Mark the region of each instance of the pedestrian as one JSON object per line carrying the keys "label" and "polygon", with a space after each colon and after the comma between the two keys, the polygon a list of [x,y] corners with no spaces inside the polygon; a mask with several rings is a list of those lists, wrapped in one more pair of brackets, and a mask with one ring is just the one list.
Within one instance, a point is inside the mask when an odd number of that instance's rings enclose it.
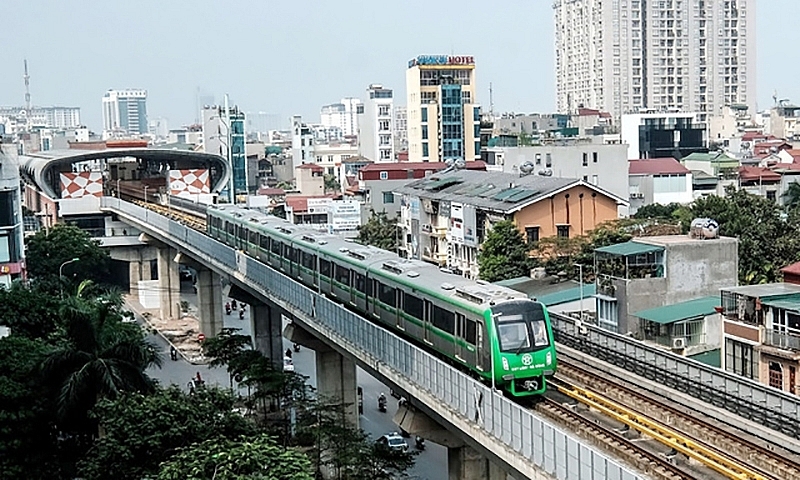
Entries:
{"label": "pedestrian", "polygon": [[227,302],[225,305],[225,307],[226,315],[230,315],[231,311],[231,306],[230,302]]}
{"label": "pedestrian", "polygon": [[178,356],[178,353],[175,347],[174,346],[170,346],[170,356],[172,361],[176,361]]}
{"label": "pedestrian", "polygon": [[237,303],[235,299],[232,299],[231,304],[232,310],[235,311],[237,310]]}
{"label": "pedestrian", "polygon": [[239,311],[239,316],[240,320],[243,320],[244,318],[245,313],[244,309],[243,309]]}
{"label": "pedestrian", "polygon": [[286,353],[285,351],[285,356],[291,359],[292,357],[292,352],[291,348],[287,348]]}

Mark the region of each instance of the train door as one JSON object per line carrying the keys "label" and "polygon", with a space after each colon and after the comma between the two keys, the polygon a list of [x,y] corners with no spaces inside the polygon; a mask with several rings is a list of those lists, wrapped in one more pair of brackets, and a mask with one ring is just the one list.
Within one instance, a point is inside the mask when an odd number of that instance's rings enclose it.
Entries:
{"label": "train door", "polygon": [[483,323],[477,323],[476,328],[476,358],[477,356],[476,367],[480,370],[484,371],[487,369],[487,365],[491,365],[491,359],[489,358],[491,346],[487,344],[485,327]]}
{"label": "train door", "polygon": [[456,335],[455,348],[455,355],[458,359],[463,361],[465,360],[464,351],[464,342],[466,338],[466,318],[463,314],[457,313],[455,315],[455,331]]}
{"label": "train door", "polygon": [[357,273],[354,269],[350,269],[349,272],[350,277],[349,280],[349,300],[352,305],[356,305],[357,277]]}
{"label": "train door", "polygon": [[431,328],[432,319],[433,315],[433,305],[427,298],[424,302],[424,311],[423,318],[424,316],[423,327],[424,332],[423,337],[424,341],[430,344],[433,344],[433,338]]}
{"label": "train door", "polygon": [[395,324],[397,328],[401,330],[405,330],[403,314],[405,310],[404,293],[399,287],[395,289],[395,302],[396,306],[395,313]]}

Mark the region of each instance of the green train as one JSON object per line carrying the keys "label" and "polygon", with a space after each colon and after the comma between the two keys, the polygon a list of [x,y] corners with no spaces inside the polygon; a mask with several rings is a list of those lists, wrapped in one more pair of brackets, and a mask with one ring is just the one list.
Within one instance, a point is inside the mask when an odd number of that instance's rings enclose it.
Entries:
{"label": "green train", "polygon": [[207,233],[212,237],[251,256],[294,279],[427,349],[473,372],[489,383],[493,375],[496,386],[515,396],[538,395],[546,390],[546,377],[555,374],[557,362],[555,345],[549,316],[544,305],[510,289],[444,272],[434,265],[422,261],[405,259],[391,252],[364,245],[252,210],[231,206],[211,206],[207,212]]}

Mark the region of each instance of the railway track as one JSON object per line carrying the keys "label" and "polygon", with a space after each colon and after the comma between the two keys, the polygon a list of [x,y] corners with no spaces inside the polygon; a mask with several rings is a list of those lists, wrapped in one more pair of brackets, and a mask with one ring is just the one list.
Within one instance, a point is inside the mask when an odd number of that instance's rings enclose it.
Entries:
{"label": "railway track", "polygon": [[692,463],[702,465],[722,478],[759,480],[764,479],[800,479],[800,464],[794,455],[773,445],[766,445],[746,432],[736,431],[730,427],[723,428],[701,419],[702,412],[691,412],[671,406],[665,398],[654,398],[634,388],[614,382],[593,372],[561,360],[558,379],[555,383],[559,392],[639,432],[643,435],[654,439],[686,457]]}
{"label": "railway track", "polygon": [[146,208],[199,231],[204,232],[206,231],[206,219],[196,214],[172,208],[155,203],[146,202],[139,200],[133,200],[134,203],[141,207]]}

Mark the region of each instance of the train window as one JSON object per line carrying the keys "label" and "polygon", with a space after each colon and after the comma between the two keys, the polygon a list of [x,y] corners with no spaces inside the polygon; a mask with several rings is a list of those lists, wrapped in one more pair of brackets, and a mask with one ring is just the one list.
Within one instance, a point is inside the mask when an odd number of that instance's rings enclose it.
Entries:
{"label": "train window", "polygon": [[323,276],[330,278],[331,276],[331,262],[327,260],[321,259],[320,260],[320,274]]}
{"label": "train window", "polygon": [[476,338],[477,324],[474,320],[468,319],[466,321],[466,326],[465,339],[468,344],[476,345]]}
{"label": "train window", "polygon": [[258,245],[258,233],[254,231],[250,231],[249,234],[249,243],[253,245]]}
{"label": "train window", "polygon": [[356,273],[355,276],[355,286],[358,291],[365,294],[367,293],[367,285],[366,278],[363,274]]}
{"label": "train window", "polygon": [[379,297],[380,301],[391,306],[392,307],[396,307],[395,288],[386,285],[382,283],[379,283]]}
{"label": "train window", "polygon": [[285,245],[284,248],[284,258],[285,258],[291,262],[296,263],[297,263],[297,250],[289,245]]}
{"label": "train window", "polygon": [[238,236],[241,240],[246,241],[247,241],[247,234],[248,232],[246,228],[240,226],[239,229]]}
{"label": "train window", "polygon": [[272,253],[277,255],[281,255],[282,251],[283,243],[279,241],[273,240],[272,239],[271,246],[271,251]]}
{"label": "train window", "polygon": [[433,320],[432,322],[434,326],[450,334],[454,334],[455,330],[455,314],[438,306],[434,305],[433,310]]}
{"label": "train window", "polygon": [[335,277],[336,281],[345,285],[350,286],[350,271],[348,268],[342,267],[338,265],[335,265]]}
{"label": "train window", "polygon": [[234,233],[234,226],[232,223],[228,222],[226,222],[226,231],[229,235],[233,235]]}
{"label": "train window", "polygon": [[302,265],[306,268],[314,270],[316,269],[316,256],[312,254],[306,252],[302,252]]}
{"label": "train window", "polygon": [[418,319],[422,320],[424,319],[423,312],[423,304],[422,300],[415,296],[407,293],[404,293],[404,301],[405,309],[406,313]]}
{"label": "train window", "polygon": [[262,234],[260,237],[260,247],[265,251],[269,251],[270,249],[270,237],[267,236]]}

